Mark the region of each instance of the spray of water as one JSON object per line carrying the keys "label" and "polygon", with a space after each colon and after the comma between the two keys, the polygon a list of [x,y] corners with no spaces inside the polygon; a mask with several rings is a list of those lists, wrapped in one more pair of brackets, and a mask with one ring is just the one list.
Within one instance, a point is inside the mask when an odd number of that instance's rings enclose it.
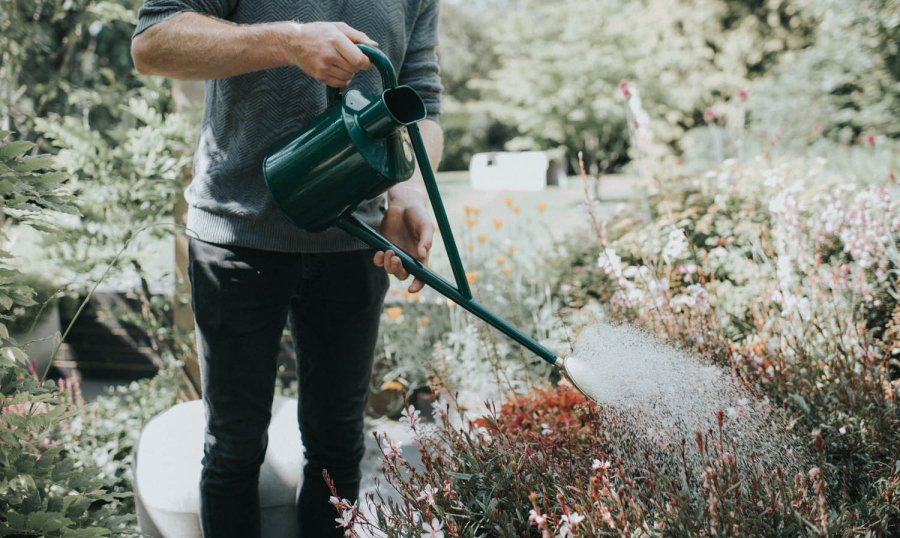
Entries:
{"label": "spray of water", "polygon": [[[752,395],[745,385],[721,368],[704,363],[689,354],[671,347],[633,326],[625,325],[598,324],[582,331],[575,346],[575,352],[566,362],[567,372],[585,393],[600,403],[601,413],[606,413],[619,432],[612,444],[632,453],[670,454],[670,464],[677,465],[680,459],[682,439],[692,444],[698,432],[722,440],[723,450],[735,456],[741,468],[772,468],[779,464],[787,473],[800,467],[799,445],[785,429],[783,417],[765,401]],[[697,450],[692,457],[698,458]]]}

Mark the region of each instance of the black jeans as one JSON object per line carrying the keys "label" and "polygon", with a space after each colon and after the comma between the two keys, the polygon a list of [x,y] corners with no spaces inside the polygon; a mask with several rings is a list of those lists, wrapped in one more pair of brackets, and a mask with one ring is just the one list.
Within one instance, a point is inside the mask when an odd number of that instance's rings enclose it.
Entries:
{"label": "black jeans", "polygon": [[190,239],[189,272],[193,290],[193,305],[207,424],[201,482],[201,522],[205,538],[260,537],[260,513],[258,491],[259,468],[264,459],[276,377],[276,361],[283,330],[288,317],[296,354],[299,385],[299,425],[305,450],[304,480],[297,507],[302,538],[343,537],[334,520],[339,514],[328,502],[330,494],[321,475],[326,468],[335,482],[339,496],[356,501],[361,477],[359,465],[364,453],[363,417],[366,406],[379,320],[389,281],[385,272],[372,263],[373,250],[312,254],[291,254],[212,244]]}

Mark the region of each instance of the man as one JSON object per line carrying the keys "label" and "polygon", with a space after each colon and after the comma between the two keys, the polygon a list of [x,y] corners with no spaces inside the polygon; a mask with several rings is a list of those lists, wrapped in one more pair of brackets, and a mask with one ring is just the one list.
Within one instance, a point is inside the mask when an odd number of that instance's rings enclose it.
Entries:
{"label": "man", "polygon": [[[438,0],[144,0],[131,50],[139,73],[206,81],[205,113],[194,161],[194,178],[186,193],[190,242],[190,273],[207,424],[201,485],[201,522],[205,538],[259,537],[260,515],[257,487],[260,466],[264,458],[276,373],[276,358],[283,328],[288,318],[297,357],[300,392],[298,416],[307,461],[297,508],[302,537],[342,536],[321,472],[327,468],[341,497],[357,500],[364,443],[363,420],[382,303],[389,282],[385,270],[403,280],[409,277],[393,252],[374,252],[336,228],[315,235],[295,228],[275,209],[264,184],[260,167],[267,152],[325,110],[325,84],[342,88],[352,85],[375,94],[381,90],[380,78],[355,43],[379,46],[398,70],[399,82],[415,88],[426,103],[428,117],[420,126],[432,164],[439,162],[443,137],[436,120],[440,112],[440,80],[436,59]],[[356,214],[415,257],[426,262],[434,233],[420,172],[412,179],[389,190],[387,204],[377,200],[361,208]],[[414,280],[409,292],[417,292],[424,284]]]}

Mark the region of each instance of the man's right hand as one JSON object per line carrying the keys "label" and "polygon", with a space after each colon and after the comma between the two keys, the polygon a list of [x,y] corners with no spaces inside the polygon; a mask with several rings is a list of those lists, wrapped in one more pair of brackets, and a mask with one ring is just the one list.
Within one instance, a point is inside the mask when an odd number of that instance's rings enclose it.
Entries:
{"label": "man's right hand", "polygon": [[342,88],[348,86],[353,76],[361,70],[369,70],[372,66],[371,61],[359,49],[355,44],[378,45],[364,33],[354,29],[342,22],[312,22],[310,23],[290,23],[290,30],[283,45],[287,62],[298,67],[303,71],[317,80],[333,87]]}

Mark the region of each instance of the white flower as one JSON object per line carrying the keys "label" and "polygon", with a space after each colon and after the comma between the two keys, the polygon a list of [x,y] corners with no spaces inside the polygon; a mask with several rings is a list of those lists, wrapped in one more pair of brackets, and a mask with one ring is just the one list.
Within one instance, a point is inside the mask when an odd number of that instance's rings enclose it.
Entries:
{"label": "white flower", "polygon": [[572,530],[574,530],[580,522],[584,520],[585,518],[576,512],[562,515],[560,518],[560,538],[571,537],[572,535]]}
{"label": "white flower", "polygon": [[443,399],[439,399],[434,402],[432,407],[435,414],[438,419],[443,420],[448,416],[449,408],[449,403]]}
{"label": "white flower", "polygon": [[548,435],[553,433],[553,430],[549,428],[549,424],[543,423],[541,425],[543,429],[542,431],[542,435]]}
{"label": "white flower", "polygon": [[688,242],[684,230],[679,228],[670,232],[668,242],[663,249],[662,253],[667,262],[671,260],[676,259],[686,251],[688,247]]}
{"label": "white flower", "polygon": [[839,433],[843,435],[844,434],[846,434],[846,428],[845,426],[841,426],[839,429]]}
{"label": "white flower", "polygon": [[400,420],[401,423],[408,425],[409,428],[414,429],[418,425],[419,421],[420,411],[415,409],[415,407],[409,404],[402,412],[402,416]]}
{"label": "white flower", "polygon": [[388,438],[385,436],[385,441],[384,456],[390,459],[402,457],[402,450]]}
{"label": "white flower", "polygon": [[613,248],[607,248],[598,256],[598,266],[605,271],[606,275],[612,273],[617,277],[622,278],[621,258],[618,256]]}
{"label": "white flower", "polygon": [[444,538],[444,534],[442,530],[442,523],[437,518],[433,518],[431,523],[423,522],[423,530],[427,531],[421,534],[421,538]]}
{"label": "white flower", "polygon": [[592,462],[592,470],[599,470],[597,469],[607,470],[611,466],[611,462],[607,460],[602,461],[602,462],[598,459],[594,459]]}
{"label": "white flower", "polygon": [[425,500],[429,504],[434,505],[435,501],[434,496],[436,492],[437,494],[437,489],[428,484],[425,487],[421,495],[415,499],[418,501],[422,501]]}
{"label": "white flower", "polygon": [[344,510],[341,518],[335,518],[335,520],[338,524],[337,527],[349,528],[352,524],[354,516],[353,510]]}
{"label": "white flower", "polygon": [[709,309],[708,295],[704,287],[699,284],[694,284],[686,288],[690,293],[695,305],[701,313],[706,313]]}
{"label": "white flower", "polygon": [[569,514],[565,514],[561,516],[561,520],[568,524],[572,525],[573,528],[579,524],[579,523],[585,519],[585,517],[581,515],[576,512],[573,512]]}
{"label": "white flower", "polygon": [[546,521],[547,517],[545,514],[539,514],[532,508],[529,515],[529,521],[533,525],[541,525]]}

